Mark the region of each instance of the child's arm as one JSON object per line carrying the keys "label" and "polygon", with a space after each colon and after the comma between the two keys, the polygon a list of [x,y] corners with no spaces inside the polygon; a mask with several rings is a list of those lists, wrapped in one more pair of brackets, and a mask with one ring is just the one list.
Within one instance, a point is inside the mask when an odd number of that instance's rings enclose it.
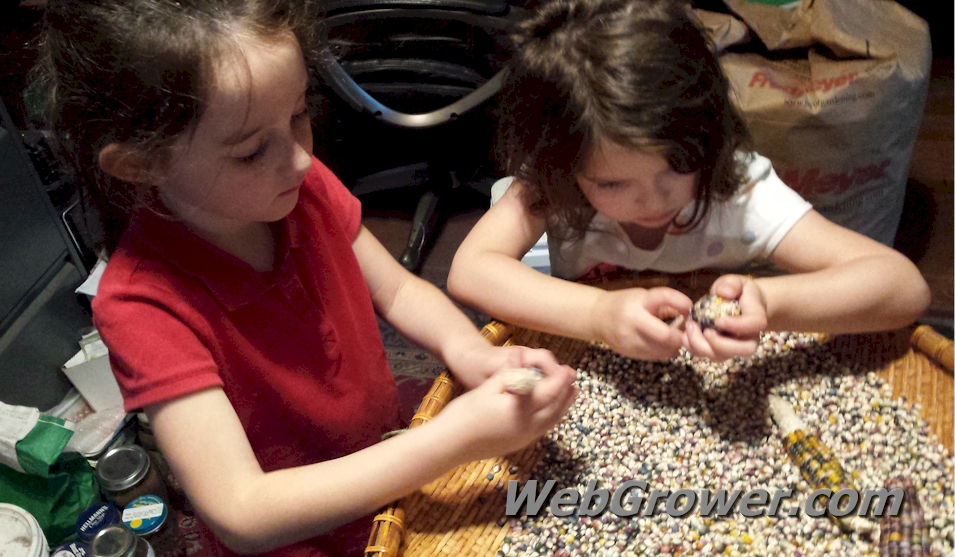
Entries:
{"label": "child's arm", "polygon": [[686,314],[692,304],[688,297],[670,288],[630,289],[611,292],[544,275],[521,263],[520,259],[545,232],[546,222],[529,214],[519,195],[521,184],[515,181],[500,200],[479,220],[456,253],[449,278],[449,290],[455,297],[507,322],[547,332],[580,339],[603,341],[622,354],[643,359],[666,359],[676,355],[682,342],[682,332],[667,326],[660,318]]}
{"label": "child's arm", "polygon": [[[740,298],[742,316],[717,319],[716,326],[725,331],[745,337],[763,330],[807,331],[833,333],[857,333],[893,329],[910,324],[924,311],[930,300],[930,290],[915,265],[900,253],[862,235],[832,223],[814,211],[810,211],[797,222],[771,254],[770,261],[793,274],[752,280],[736,275],[723,276],[713,285],[713,292],[725,297]],[[716,357],[721,356],[725,339],[708,330],[703,336],[706,340],[689,347],[694,355],[709,356],[705,344],[710,344]]]}
{"label": "child's arm", "polygon": [[397,262],[368,230],[362,226],[354,242],[353,246],[376,308],[382,316],[404,334],[424,347],[439,355],[462,384],[469,388],[476,387],[496,371],[506,367],[536,367],[546,373],[573,374],[569,367],[559,365],[550,351],[516,346],[504,348],[494,347],[485,340],[471,321],[436,287],[407,271]]}
{"label": "child's arm", "polygon": [[237,553],[261,553],[318,535],[371,512],[433,480],[461,463],[501,455],[524,447],[553,427],[572,403],[576,394],[571,374],[553,374],[543,378],[527,396],[506,394],[503,379],[499,373],[477,388],[456,398],[432,421],[356,453],[330,461],[269,472],[262,471],[230,401],[220,388],[211,388],[165,402],[147,406],[145,410],[155,432],[160,448],[192,503],[221,540]]}

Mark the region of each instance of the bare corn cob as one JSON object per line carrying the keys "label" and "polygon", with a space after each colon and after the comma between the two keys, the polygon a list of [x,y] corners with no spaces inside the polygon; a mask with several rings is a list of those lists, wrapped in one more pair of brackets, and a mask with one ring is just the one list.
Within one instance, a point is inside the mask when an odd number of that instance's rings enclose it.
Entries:
{"label": "bare corn cob", "polygon": [[[850,477],[828,447],[815,436],[808,432],[806,426],[796,415],[791,405],[776,395],[768,395],[771,414],[781,431],[783,445],[791,459],[796,463],[804,479],[815,489],[828,488],[834,493],[844,489],[856,489],[852,483]],[[861,517],[850,515],[838,517],[826,513],[843,531],[853,531],[861,533],[872,533],[875,529],[875,524]],[[828,497],[822,496],[818,500],[824,505],[828,505]]]}
{"label": "bare corn cob", "polygon": [[505,375],[505,386],[509,392],[520,395],[525,395],[531,392],[536,384],[544,377],[543,372],[537,368],[511,368],[504,371]]}
{"label": "bare corn cob", "polygon": [[[890,479],[885,486],[890,492],[896,489],[901,489],[903,500],[901,510],[897,516],[891,516],[887,513],[880,519],[880,526],[879,553],[881,557],[924,557],[932,555],[928,527],[913,483],[907,478],[898,477]],[[890,495],[888,507],[892,507],[894,495]]]}

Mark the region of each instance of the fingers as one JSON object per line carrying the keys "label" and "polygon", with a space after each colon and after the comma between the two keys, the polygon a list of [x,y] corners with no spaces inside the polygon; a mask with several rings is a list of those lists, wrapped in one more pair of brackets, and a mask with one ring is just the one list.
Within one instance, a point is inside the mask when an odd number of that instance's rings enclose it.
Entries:
{"label": "fingers", "polygon": [[766,323],[764,316],[757,314],[747,314],[745,312],[738,316],[725,316],[717,318],[714,322],[714,326],[721,331],[738,338],[745,338],[758,337],[759,333],[765,329]]}
{"label": "fingers", "polygon": [[747,357],[754,354],[758,346],[758,338],[735,338],[722,335],[714,329],[702,330],[696,322],[689,322],[686,328],[686,336],[687,348],[694,357],[704,357],[716,361],[722,361],[734,357]]}
{"label": "fingers", "polygon": [[678,315],[684,315],[688,314],[693,305],[692,300],[683,293],[671,288],[663,287],[648,289],[644,306],[647,311],[660,318],[674,317]]}
{"label": "fingers", "polygon": [[546,375],[565,373],[569,372],[575,374],[574,370],[565,365],[560,364],[551,351],[542,348],[534,349],[523,347],[517,347],[521,349],[517,353],[517,365],[520,367],[533,367],[538,369]]}
{"label": "fingers", "polygon": [[742,295],[745,283],[750,279],[744,276],[731,274],[719,277],[713,284],[711,288],[711,293],[722,297],[726,299],[737,299]]}
{"label": "fingers", "polygon": [[575,385],[570,385],[560,396],[555,398],[548,404],[538,410],[535,414],[535,418],[541,422],[541,433],[548,431],[554,427],[569,410],[573,404],[580,390]]}
{"label": "fingers", "polygon": [[550,405],[555,403],[559,406],[566,397],[568,392],[574,391],[573,385],[576,378],[576,372],[567,366],[560,366],[554,372],[544,376],[527,396],[530,400],[532,407],[536,410],[542,409]]}

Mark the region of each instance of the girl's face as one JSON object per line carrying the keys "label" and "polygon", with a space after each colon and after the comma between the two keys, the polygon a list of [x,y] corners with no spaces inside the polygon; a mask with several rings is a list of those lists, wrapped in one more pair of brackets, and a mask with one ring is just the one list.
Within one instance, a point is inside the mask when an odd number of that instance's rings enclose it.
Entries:
{"label": "girl's face", "polygon": [[310,121],[305,102],[307,75],[302,54],[297,41],[291,36],[269,41],[243,36],[238,38],[237,56],[224,56],[215,67],[214,81],[208,106],[192,134],[186,133],[176,144],[164,179],[159,185],[160,198],[172,212],[194,227],[218,233],[232,233],[243,229],[254,223],[271,222],[284,218],[295,207],[300,186],[311,164],[312,140]]}
{"label": "girl's face", "polygon": [[584,194],[596,210],[614,220],[648,229],[658,229],[669,225],[676,215],[695,199],[698,173],[681,174],[673,170],[665,158],[647,151],[639,151],[607,141],[601,140],[585,161],[582,170],[576,177]]}

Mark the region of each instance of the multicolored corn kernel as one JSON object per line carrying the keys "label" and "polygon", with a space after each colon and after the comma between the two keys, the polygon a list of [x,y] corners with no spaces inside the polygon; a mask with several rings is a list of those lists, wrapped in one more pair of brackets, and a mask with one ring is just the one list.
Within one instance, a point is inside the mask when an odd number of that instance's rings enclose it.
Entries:
{"label": "multicolored corn kernel", "polygon": [[909,478],[896,477],[886,481],[886,489],[890,492],[888,509],[894,504],[895,495],[890,495],[893,490],[901,489],[903,500],[898,516],[891,516],[889,512],[882,516],[880,523],[879,556],[884,557],[927,557],[933,554],[931,547],[930,530],[925,518],[914,484]]}
{"label": "multicolored corn kernel", "polygon": [[[836,493],[844,489],[858,490],[853,484],[849,475],[828,447],[815,436],[800,429],[783,436],[782,445],[799,469],[802,476],[814,489],[826,488]],[[874,530],[874,525],[868,521],[857,516],[848,515],[844,517],[829,516],[843,531],[853,531],[868,533]],[[817,499],[822,507],[828,505],[829,497],[821,496]]]}
{"label": "multicolored corn kernel", "polygon": [[728,300],[716,295],[710,294],[702,298],[695,303],[690,313],[690,318],[699,324],[701,328],[714,328],[714,323],[717,318],[724,316],[735,316],[741,313],[738,300]]}
{"label": "multicolored corn kernel", "polygon": [[[652,489],[742,492],[763,488],[773,495],[787,489],[793,494],[782,502],[777,516],[750,518],[734,511],[725,516],[703,515],[701,507],[680,518],[669,516],[660,504],[654,513],[619,517],[609,510],[598,516],[554,516],[545,499],[538,515],[511,516],[498,557],[634,557],[657,554],[666,557],[708,555],[778,557],[872,557],[878,554],[878,538],[845,532],[830,520],[799,512],[812,490],[781,443],[787,433],[799,429],[813,433],[832,450],[860,490],[883,488],[891,471],[903,471],[918,484],[933,547],[938,555],[952,555],[955,532],[955,497],[950,479],[955,468],[951,454],[933,437],[912,406],[899,402],[879,376],[858,366],[848,366],[810,334],[765,333],[754,357],[723,362],[692,358],[687,352],[672,361],[656,362],[628,359],[597,343],[578,363],[578,398],[561,423],[537,443],[542,457],[532,466],[521,470],[521,478],[557,481],[553,491],[568,487],[583,494],[591,478],[612,493],[630,479],[647,482],[647,490],[633,493],[642,496],[644,511]],[[768,396],[781,397],[800,419],[796,428],[775,428],[766,415]]]}

